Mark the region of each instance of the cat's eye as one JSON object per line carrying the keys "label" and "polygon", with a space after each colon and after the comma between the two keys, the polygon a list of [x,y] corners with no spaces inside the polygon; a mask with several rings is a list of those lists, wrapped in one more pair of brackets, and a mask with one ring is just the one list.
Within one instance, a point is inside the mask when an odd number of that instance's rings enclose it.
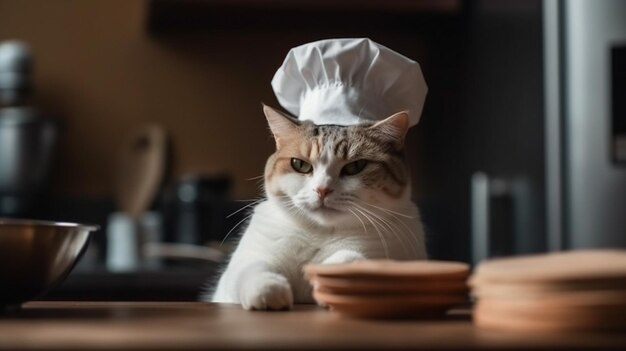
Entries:
{"label": "cat's eye", "polygon": [[343,175],[349,175],[347,176],[355,175],[359,173],[364,169],[368,162],[367,160],[361,159],[349,163],[344,166],[341,171],[342,176]]}
{"label": "cat's eye", "polygon": [[310,173],[313,169],[312,165],[309,163],[300,159],[296,158],[292,158],[291,161],[291,165],[294,170],[300,173],[306,174]]}

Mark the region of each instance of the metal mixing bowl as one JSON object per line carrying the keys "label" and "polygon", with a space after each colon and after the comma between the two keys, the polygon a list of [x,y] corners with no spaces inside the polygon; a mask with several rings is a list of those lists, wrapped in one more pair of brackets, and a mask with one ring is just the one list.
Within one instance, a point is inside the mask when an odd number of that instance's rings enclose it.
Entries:
{"label": "metal mixing bowl", "polygon": [[41,296],[51,288],[62,281],[70,272],[86,248],[89,240],[90,232],[97,230],[97,226],[84,225],[71,223],[60,223],[28,220],[6,219],[0,219],[0,311],[17,307],[24,302]]}

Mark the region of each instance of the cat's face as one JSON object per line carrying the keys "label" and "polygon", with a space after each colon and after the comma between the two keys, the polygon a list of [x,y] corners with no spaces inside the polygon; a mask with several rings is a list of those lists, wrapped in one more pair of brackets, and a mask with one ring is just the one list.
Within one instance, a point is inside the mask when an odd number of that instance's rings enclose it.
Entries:
{"label": "cat's face", "polygon": [[403,141],[408,128],[408,116],[404,111],[375,124],[348,126],[315,125],[310,122],[301,122],[288,117],[265,105],[264,110],[276,142],[277,151],[268,159],[265,170],[265,187],[268,197],[276,199],[284,208],[295,216],[301,216],[319,225],[330,226],[360,225],[374,214],[405,202],[408,197],[410,181],[403,153]]}

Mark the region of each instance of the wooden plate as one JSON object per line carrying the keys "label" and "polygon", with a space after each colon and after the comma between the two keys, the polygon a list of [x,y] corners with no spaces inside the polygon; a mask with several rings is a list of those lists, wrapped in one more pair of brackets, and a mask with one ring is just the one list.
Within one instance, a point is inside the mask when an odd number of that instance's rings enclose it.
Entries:
{"label": "wooden plate", "polygon": [[313,295],[316,300],[328,306],[333,310],[341,314],[354,317],[369,318],[404,318],[408,317],[417,318],[429,318],[437,316],[442,316],[446,310],[455,305],[465,303],[468,299],[463,295],[432,295],[422,296],[418,295],[396,296],[360,296],[338,295],[326,293],[314,290]]}
{"label": "wooden plate", "polygon": [[448,281],[444,280],[423,281],[402,279],[371,279],[356,277],[358,278],[343,278],[320,276],[314,276],[311,282],[314,287],[320,291],[335,294],[348,294],[357,295],[380,294],[412,294],[421,293],[466,294],[468,291],[468,285],[462,280],[452,280]]}
{"label": "wooden plate", "polygon": [[322,265],[309,265],[304,267],[304,271],[308,278],[314,276],[351,278],[364,277],[388,277],[414,279],[427,279],[431,280],[444,279],[465,279],[469,274],[469,265],[461,262],[437,261],[404,261],[382,260],[365,260],[344,264]]}
{"label": "wooden plate", "polygon": [[556,253],[492,260],[481,263],[469,282],[471,286],[478,286],[489,283],[546,283],[551,283],[604,280],[609,279],[626,280],[626,250],[585,250],[560,253]]}
{"label": "wooden plate", "polygon": [[473,287],[472,291],[472,295],[479,298],[504,298],[527,297],[540,297],[549,294],[566,293],[570,292],[611,291],[626,291],[626,280],[612,279],[576,282],[568,282],[552,283],[546,282],[512,283],[485,282]]}
{"label": "wooden plate", "polygon": [[597,307],[626,306],[626,291],[580,291],[578,292],[567,292],[551,294],[545,294],[540,296],[514,297],[502,297],[496,298],[492,297],[479,299],[479,301],[486,300],[503,304],[514,305],[523,308],[538,310],[557,308],[572,308],[587,307],[592,308]]}
{"label": "wooden plate", "polygon": [[488,310],[492,313],[496,313],[504,316],[509,315],[530,317],[534,317],[540,319],[568,319],[577,318],[598,320],[599,319],[622,319],[626,321],[626,304],[616,305],[607,304],[605,305],[600,304],[592,305],[571,305],[566,304],[546,306],[542,304],[515,303],[515,301],[488,299],[481,299],[476,304],[482,306],[483,310]]}
{"label": "wooden plate", "polygon": [[479,301],[474,309],[474,323],[479,327],[491,329],[506,330],[520,332],[556,332],[579,331],[626,331],[626,318],[618,312],[609,314],[591,313],[580,310],[570,310],[570,312],[561,314],[557,313],[548,313],[540,314],[542,311],[536,310],[531,313],[518,313],[492,305],[483,301]]}

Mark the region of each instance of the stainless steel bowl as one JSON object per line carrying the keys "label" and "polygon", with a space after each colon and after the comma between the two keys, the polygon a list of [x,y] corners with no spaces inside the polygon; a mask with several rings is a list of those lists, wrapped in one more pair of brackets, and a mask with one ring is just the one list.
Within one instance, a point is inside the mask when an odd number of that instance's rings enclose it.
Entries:
{"label": "stainless steel bowl", "polygon": [[97,226],[84,225],[72,223],[62,223],[28,220],[0,219],[0,310],[15,308],[24,302],[38,297],[63,280],[72,269],[86,248],[91,232],[97,230]]}

